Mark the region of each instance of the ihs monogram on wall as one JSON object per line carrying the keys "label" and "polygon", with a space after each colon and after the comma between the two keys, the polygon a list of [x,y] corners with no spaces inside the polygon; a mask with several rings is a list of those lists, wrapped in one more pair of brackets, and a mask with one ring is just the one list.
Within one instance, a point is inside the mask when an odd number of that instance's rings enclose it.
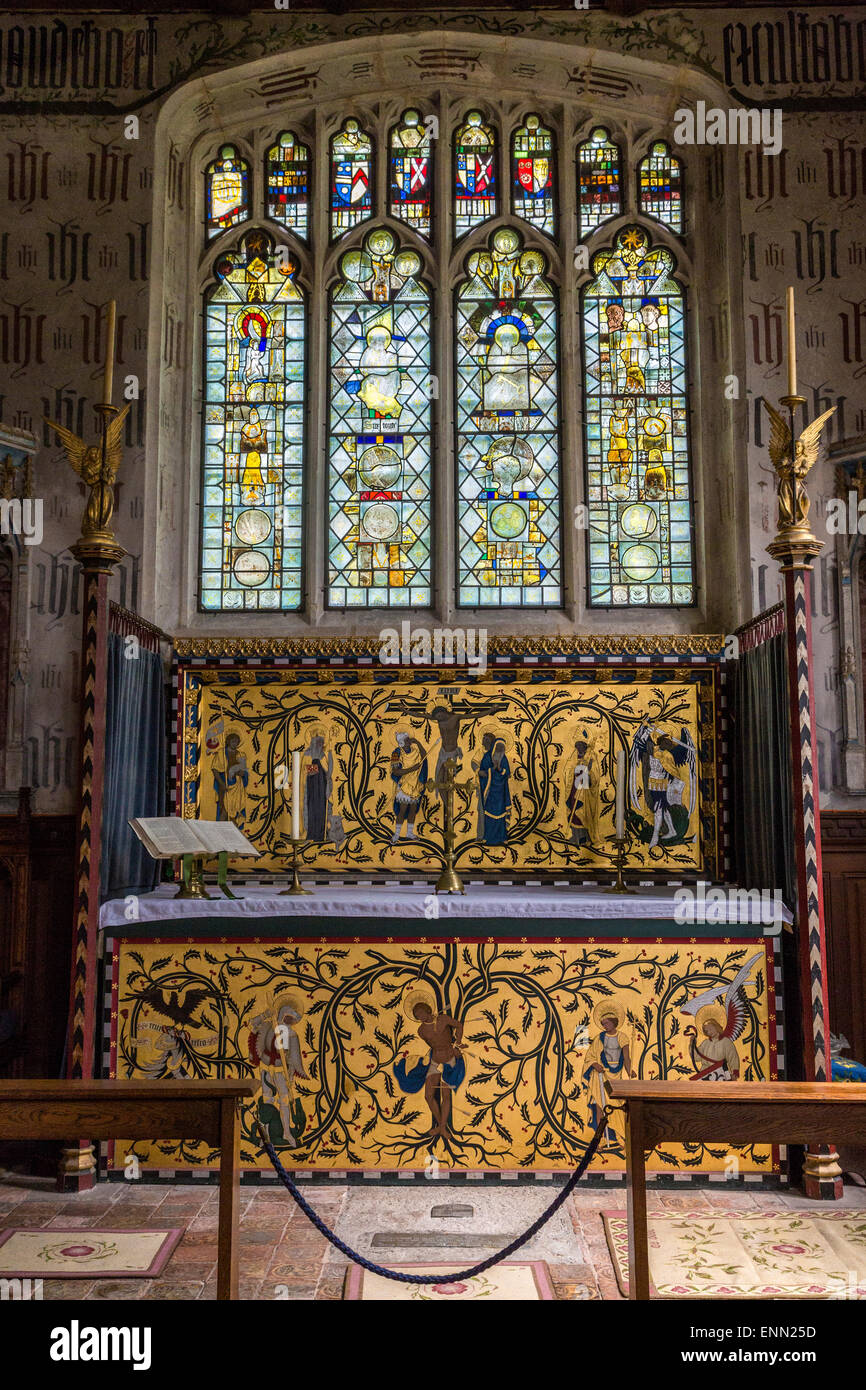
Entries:
{"label": "ihs monogram on wall", "polygon": [[184,816],[234,820],[262,852],[261,870],[284,868],[291,823],[291,753],[304,754],[301,817],[304,862],[324,871],[428,872],[442,862],[443,809],[437,783],[447,760],[454,758],[463,792],[456,805],[456,865],[466,872],[594,870],[610,867],[614,854],[616,757],[621,749],[627,756],[627,822],[632,866],[652,872],[716,872],[716,817],[715,676],[705,667],[558,670],[550,667],[493,672],[480,680],[458,670],[448,672],[181,668],[180,690],[183,703],[182,792]]}

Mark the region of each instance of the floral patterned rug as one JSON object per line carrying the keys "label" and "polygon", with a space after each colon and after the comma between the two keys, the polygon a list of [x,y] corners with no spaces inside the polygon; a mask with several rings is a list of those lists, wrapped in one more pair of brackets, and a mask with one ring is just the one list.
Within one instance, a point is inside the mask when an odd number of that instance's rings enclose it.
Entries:
{"label": "floral patterned rug", "polygon": [[[817,1211],[813,1213],[777,1210],[732,1213],[700,1211],[650,1212],[648,1222],[649,1261],[652,1296],[670,1299],[866,1299],[866,1210]],[[626,1212],[620,1210],[602,1212],[608,1242],[621,1292],[628,1295],[628,1241]]]}
{"label": "floral patterned rug", "polygon": [[[405,1284],[370,1273],[353,1264],[347,1273],[343,1299],[371,1301],[430,1301],[448,1304],[460,1301],[548,1301],[556,1298],[546,1263],[542,1261],[526,1262],[502,1262],[487,1271],[470,1279],[442,1284]],[[407,1265],[393,1265],[394,1270],[414,1274],[443,1272],[454,1266],[445,1264]]]}
{"label": "floral patterned rug", "polygon": [[183,1228],[164,1228],[153,1230],[54,1227],[50,1228],[7,1228],[0,1231],[0,1277],[81,1278],[126,1277],[153,1278],[160,1274],[183,1233]]}

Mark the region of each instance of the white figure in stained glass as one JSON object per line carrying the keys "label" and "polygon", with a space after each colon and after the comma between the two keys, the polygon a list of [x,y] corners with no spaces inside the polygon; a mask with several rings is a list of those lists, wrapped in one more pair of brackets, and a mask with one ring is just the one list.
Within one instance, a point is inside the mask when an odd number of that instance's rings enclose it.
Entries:
{"label": "white figure in stained glass", "polygon": [[469,277],[458,298],[459,459],[462,532],[466,535],[461,554],[461,602],[511,604],[559,601],[558,443],[557,432],[555,305],[550,287],[543,278],[545,259],[536,249],[524,250],[519,236],[512,228],[501,228],[492,236],[489,251],[474,252],[467,260]]}
{"label": "white figure in stained glass", "polygon": [[367,407],[371,414],[391,420],[396,420],[402,409],[397,397],[401,388],[401,376],[398,353],[393,344],[393,334],[390,327],[378,320],[365,333],[364,338],[366,345],[360,356],[360,381],[357,388],[359,397]]}
{"label": "white figure in stained glass", "polygon": [[429,601],[430,400],[423,386],[429,378],[430,330],[428,293],[417,277],[422,263],[416,251],[399,248],[393,232],[380,227],[367,235],[362,248],[347,252],[340,261],[341,282],[333,294],[331,319],[330,536],[330,595],[333,606],[418,604]]}

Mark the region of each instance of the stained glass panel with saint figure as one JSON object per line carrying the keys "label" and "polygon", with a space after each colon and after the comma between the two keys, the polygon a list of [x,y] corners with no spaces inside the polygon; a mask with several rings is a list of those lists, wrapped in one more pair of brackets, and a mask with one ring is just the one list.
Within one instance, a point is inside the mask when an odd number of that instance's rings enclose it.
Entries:
{"label": "stained glass panel with saint figure", "polygon": [[372,216],[373,163],[373,148],[371,139],[354,118],[348,118],[331,142],[331,168],[330,213],[332,241]]}
{"label": "stained glass panel with saint figure", "polygon": [[666,143],[660,141],[653,144],[649,154],[639,163],[639,193],[640,211],[664,224],[677,234],[681,234],[683,227],[683,216],[680,160],[671,154]]}
{"label": "stained glass panel with saint figure", "polygon": [[460,606],[559,606],[561,602],[561,564],[556,299],[546,275],[545,257],[536,249],[526,250],[517,231],[502,227],[493,234],[488,250],[474,251],[467,260],[468,277],[459,288],[456,309],[456,438],[458,509],[458,593]]}
{"label": "stained glass panel with saint figure", "polygon": [[553,236],[555,227],[554,200],[554,138],[552,132],[541,125],[538,115],[530,114],[525,118],[525,123],[514,132],[512,143],[512,209],[514,213],[548,235]]}
{"label": "stained glass panel with saint figure", "polygon": [[207,239],[211,240],[226,230],[246,220],[250,214],[249,166],[232,145],[225,145],[220,149],[218,157],[207,166],[205,178],[205,210]]}
{"label": "stained glass panel with saint figure", "polygon": [[393,232],[379,227],[368,234],[362,248],[346,252],[340,260],[340,281],[332,295],[330,316],[329,535],[328,604],[333,608],[430,606],[431,379],[429,295],[419,278],[421,259],[416,250],[401,248]]}
{"label": "stained glass panel with saint figure", "polygon": [[687,418],[686,349],[683,294],[673,275],[674,259],[666,248],[652,246],[644,228],[632,227],[620,232],[613,245],[592,257],[593,281],[582,291],[585,362],[584,414],[589,515],[588,557],[591,604],[603,606],[653,605],[670,606],[694,604],[693,522]]}
{"label": "stained glass panel with saint figure", "polygon": [[592,131],[590,138],[578,147],[578,213],[580,238],[584,238],[605,222],[622,211],[622,198],[619,147],[610,140],[607,129],[599,127]]}
{"label": "stained glass panel with saint figure", "polygon": [[266,211],[268,216],[280,222],[305,241],[308,236],[310,197],[310,170],[309,149],[297,140],[293,132],[287,131],[279,136],[275,145],[268,150],[266,160]]}
{"label": "stained glass panel with saint figure", "polygon": [[304,413],[305,303],[297,282],[297,264],[275,258],[271,238],[255,228],[244,235],[238,247],[220,257],[215,267],[216,283],[207,298],[204,317],[204,364],[205,380],[200,607],[208,611],[298,609],[301,603]]}
{"label": "stained glass panel with saint figure", "polygon": [[471,111],[457,131],[455,139],[455,180],[454,197],[455,237],[459,238],[497,213],[496,137],[492,126],[484,122],[481,112]]}
{"label": "stained glass panel with saint figure", "polygon": [[431,234],[432,144],[429,124],[423,123],[418,110],[410,109],[403,113],[401,123],[392,129],[390,141],[391,173],[390,215],[404,222],[427,239]]}

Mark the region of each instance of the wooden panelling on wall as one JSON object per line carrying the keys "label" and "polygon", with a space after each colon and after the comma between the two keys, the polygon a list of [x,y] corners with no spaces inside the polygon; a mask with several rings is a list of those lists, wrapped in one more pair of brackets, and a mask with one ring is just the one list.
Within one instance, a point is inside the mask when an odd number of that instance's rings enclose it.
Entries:
{"label": "wooden panelling on wall", "polygon": [[844,1034],[851,1046],[847,1054],[862,1061],[866,1056],[866,812],[826,811],[821,814],[823,874],[829,986],[830,1029],[834,1034]]}

